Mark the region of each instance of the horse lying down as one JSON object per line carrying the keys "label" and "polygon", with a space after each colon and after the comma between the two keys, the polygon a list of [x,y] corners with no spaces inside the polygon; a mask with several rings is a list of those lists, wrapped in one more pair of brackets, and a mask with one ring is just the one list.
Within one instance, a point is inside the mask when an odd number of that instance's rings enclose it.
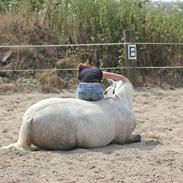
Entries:
{"label": "horse lying down", "polygon": [[33,145],[43,149],[55,150],[64,149],[72,149],[76,147],[90,148],[104,146],[113,143],[122,144],[136,142],[140,142],[140,135],[131,135],[136,126],[136,122],[134,113],[132,109],[132,100],[133,88],[130,83],[124,83],[121,81],[112,82],[114,83],[106,90],[106,98],[100,101],[94,102],[71,98],[51,98],[40,101],[28,108],[28,109],[24,114],[22,123],[19,134],[18,142],[2,148],[8,148],[13,146],[22,149],[32,149],[31,145]]}

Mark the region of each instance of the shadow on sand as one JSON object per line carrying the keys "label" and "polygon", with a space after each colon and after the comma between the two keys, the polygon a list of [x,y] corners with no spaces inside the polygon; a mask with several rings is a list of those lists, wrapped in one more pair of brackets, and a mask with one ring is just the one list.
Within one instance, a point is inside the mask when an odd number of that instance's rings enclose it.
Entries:
{"label": "shadow on sand", "polygon": [[[107,146],[95,148],[87,148],[89,149],[83,148],[76,148],[72,150],[55,150],[51,152],[55,153],[62,154],[66,155],[79,154],[80,154],[92,152],[100,152],[106,154],[110,154],[114,153],[114,152],[119,150],[134,149],[146,150],[148,151],[153,149],[157,146],[162,144],[158,141],[152,140],[145,140],[147,141],[142,141],[138,143],[126,144],[121,145],[115,144],[110,144]],[[39,151],[46,151],[44,150],[36,149]]]}

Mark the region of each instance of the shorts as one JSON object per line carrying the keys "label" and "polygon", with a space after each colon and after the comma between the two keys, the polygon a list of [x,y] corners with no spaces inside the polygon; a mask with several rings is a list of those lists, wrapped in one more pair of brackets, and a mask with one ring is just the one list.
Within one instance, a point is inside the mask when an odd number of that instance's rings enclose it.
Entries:
{"label": "shorts", "polygon": [[100,100],[104,98],[104,93],[103,88],[101,83],[80,83],[77,89],[76,94],[76,98],[89,101],[96,101]]}

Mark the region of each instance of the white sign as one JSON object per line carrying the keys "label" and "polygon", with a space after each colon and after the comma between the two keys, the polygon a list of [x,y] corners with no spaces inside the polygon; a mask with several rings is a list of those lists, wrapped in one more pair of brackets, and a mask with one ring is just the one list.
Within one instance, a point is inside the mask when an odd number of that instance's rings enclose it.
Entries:
{"label": "white sign", "polygon": [[134,45],[130,44],[132,45],[128,45],[128,59],[131,60],[136,60],[137,58],[137,54],[136,47],[135,43]]}

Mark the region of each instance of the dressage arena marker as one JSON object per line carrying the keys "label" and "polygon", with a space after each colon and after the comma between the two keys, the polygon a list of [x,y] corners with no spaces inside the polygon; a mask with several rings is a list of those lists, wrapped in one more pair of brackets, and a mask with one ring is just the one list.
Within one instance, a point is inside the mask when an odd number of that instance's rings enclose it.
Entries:
{"label": "dressage arena marker", "polygon": [[131,44],[129,45],[128,46],[128,60],[136,60],[137,58],[137,53],[136,46],[134,43],[133,45]]}

